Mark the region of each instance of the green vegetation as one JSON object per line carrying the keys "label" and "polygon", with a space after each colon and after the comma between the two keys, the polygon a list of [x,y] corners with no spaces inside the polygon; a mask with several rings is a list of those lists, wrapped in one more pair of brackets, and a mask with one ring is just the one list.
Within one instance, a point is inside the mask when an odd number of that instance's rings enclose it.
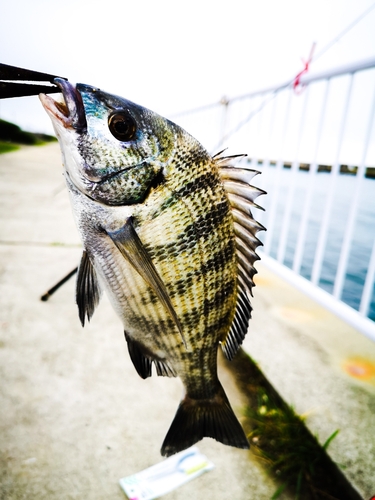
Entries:
{"label": "green vegetation", "polygon": [[57,141],[55,137],[45,134],[40,134],[23,131],[21,128],[14,124],[0,119],[0,153],[3,153],[15,150],[19,148],[19,145],[39,145],[44,144],[47,142]]}
{"label": "green vegetation", "polygon": [[305,418],[297,415],[291,407],[286,404],[265,377],[256,364],[244,351],[240,350],[232,362],[227,362],[227,366],[234,371],[243,393],[247,396],[248,400],[245,425],[248,430],[248,435],[252,451],[258,458],[279,485],[271,500],[278,499],[284,490],[297,500],[357,500],[361,498],[346,479],[337,466],[329,457],[326,450],[339,431],[335,430],[325,443],[320,445],[318,439],[311,434],[305,423]]}
{"label": "green vegetation", "polygon": [[12,151],[19,149],[19,145],[13,143],[0,141],[0,154]]}
{"label": "green vegetation", "polygon": [[291,407],[284,405],[280,407],[278,403],[264,388],[260,387],[257,394],[258,399],[256,407],[248,410],[248,416],[253,423],[253,429],[250,433],[249,438],[253,445],[253,450],[266,466],[278,479],[282,483],[271,499],[277,499],[287,486],[292,487],[296,498],[306,498],[307,490],[317,493],[322,491],[314,485],[324,471],[322,467],[325,457],[325,450],[332,439],[337,435],[338,431],[334,432],[323,446],[319,446],[318,440],[311,435],[305,425],[305,419],[297,415]]}

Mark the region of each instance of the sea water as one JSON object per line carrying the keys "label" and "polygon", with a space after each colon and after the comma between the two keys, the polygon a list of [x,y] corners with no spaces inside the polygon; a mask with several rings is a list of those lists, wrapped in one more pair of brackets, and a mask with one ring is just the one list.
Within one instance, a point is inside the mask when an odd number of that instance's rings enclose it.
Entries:
{"label": "sea water", "polygon": [[[262,175],[255,178],[253,184],[267,191],[268,195],[258,198],[260,204],[267,210],[263,213],[257,212],[257,219],[267,227],[269,223],[269,212],[273,196],[277,197],[273,234],[267,250],[271,257],[276,258],[281,235],[285,227],[285,212],[289,195],[293,197],[293,202],[284,263],[288,267],[292,268],[301,221],[309,186],[313,183],[312,197],[308,217],[306,237],[300,274],[310,280],[323,217],[328,217],[329,222],[327,240],[319,282],[319,286],[332,294],[343,241],[348,224],[357,179],[355,175],[341,174],[336,177],[332,208],[330,215],[326,213],[326,205],[328,194],[332,187],[332,175],[326,172],[319,172],[314,176],[305,171],[282,168],[277,172],[276,167],[269,167],[262,170]],[[355,222],[341,300],[355,309],[359,308],[372,250],[375,240],[375,179],[363,178]],[[368,317],[375,321],[375,287],[373,283],[372,288],[372,297]],[[265,234],[261,233],[260,239],[265,242]],[[295,188],[290,187],[294,184]]]}

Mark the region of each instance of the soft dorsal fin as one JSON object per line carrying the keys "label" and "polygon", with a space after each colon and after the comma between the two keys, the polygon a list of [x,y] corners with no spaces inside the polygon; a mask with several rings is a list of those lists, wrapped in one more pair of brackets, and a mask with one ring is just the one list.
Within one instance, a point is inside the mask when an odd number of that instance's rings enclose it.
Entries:
{"label": "soft dorsal fin", "polygon": [[81,259],[78,270],[76,284],[76,302],[78,307],[79,317],[83,327],[85,323],[85,316],[89,322],[99,302],[101,294],[101,290],[97,278],[96,272],[85,250],[84,249]]}
{"label": "soft dorsal fin", "polygon": [[252,217],[252,208],[260,208],[255,202],[256,198],[266,192],[249,184],[259,172],[255,170],[230,166],[225,160],[229,160],[234,157],[214,157],[216,163],[230,202],[233,219],[237,252],[238,273],[237,278],[237,299],[235,315],[230,330],[222,343],[222,348],[229,361],[233,357],[242,343],[247,331],[252,309],[249,297],[252,293],[252,289],[255,285],[252,278],[257,272],[254,266],[254,262],[260,259],[255,250],[263,243],[256,237],[257,232],[266,229]]}
{"label": "soft dorsal fin", "polygon": [[149,378],[152,374],[152,362],[154,362],[157,374],[157,375],[162,376],[175,377],[176,373],[173,369],[167,362],[159,360],[153,359],[153,357],[147,353],[143,347],[140,343],[133,339],[125,332],[124,332],[128,347],[129,354],[135,368],[140,377],[144,379]]}
{"label": "soft dorsal fin", "polygon": [[186,343],[182,331],[182,327],[169,296],[166,287],[143,244],[133,226],[132,219],[133,218],[129,217],[123,227],[117,231],[107,233],[123,256],[149,285],[155,293],[176,324],[186,348]]}
{"label": "soft dorsal fin", "polygon": [[246,335],[251,314],[252,308],[245,290],[244,290],[239,283],[235,316],[228,334],[225,340],[221,345],[223,352],[228,360],[232,360],[238,349],[242,343]]}

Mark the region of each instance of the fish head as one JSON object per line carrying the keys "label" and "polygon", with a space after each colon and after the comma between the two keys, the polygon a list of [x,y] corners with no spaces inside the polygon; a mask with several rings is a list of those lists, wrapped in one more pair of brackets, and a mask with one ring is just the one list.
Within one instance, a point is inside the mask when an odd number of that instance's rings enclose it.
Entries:
{"label": "fish head", "polygon": [[62,151],[64,167],[70,182],[80,191],[95,200],[108,205],[129,205],[142,202],[157,179],[163,176],[163,171],[172,160],[176,146],[176,132],[177,126],[168,120],[151,111],[123,98],[109,94],[97,88],[84,84],[73,85],[66,80],[58,78],[53,82],[60,87],[64,102],[59,102],[44,94],[38,96],[51,119]]}

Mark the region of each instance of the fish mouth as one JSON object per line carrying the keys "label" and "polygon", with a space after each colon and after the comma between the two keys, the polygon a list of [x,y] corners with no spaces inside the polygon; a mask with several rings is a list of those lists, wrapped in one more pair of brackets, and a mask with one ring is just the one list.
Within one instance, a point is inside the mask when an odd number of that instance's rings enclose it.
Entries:
{"label": "fish mouth", "polygon": [[55,78],[53,83],[60,88],[63,98],[62,102],[53,99],[49,96],[45,94],[40,94],[40,99],[44,107],[53,120],[57,120],[65,128],[72,128],[81,133],[87,129],[87,124],[83,102],[80,92],[68,81],[61,78]]}

